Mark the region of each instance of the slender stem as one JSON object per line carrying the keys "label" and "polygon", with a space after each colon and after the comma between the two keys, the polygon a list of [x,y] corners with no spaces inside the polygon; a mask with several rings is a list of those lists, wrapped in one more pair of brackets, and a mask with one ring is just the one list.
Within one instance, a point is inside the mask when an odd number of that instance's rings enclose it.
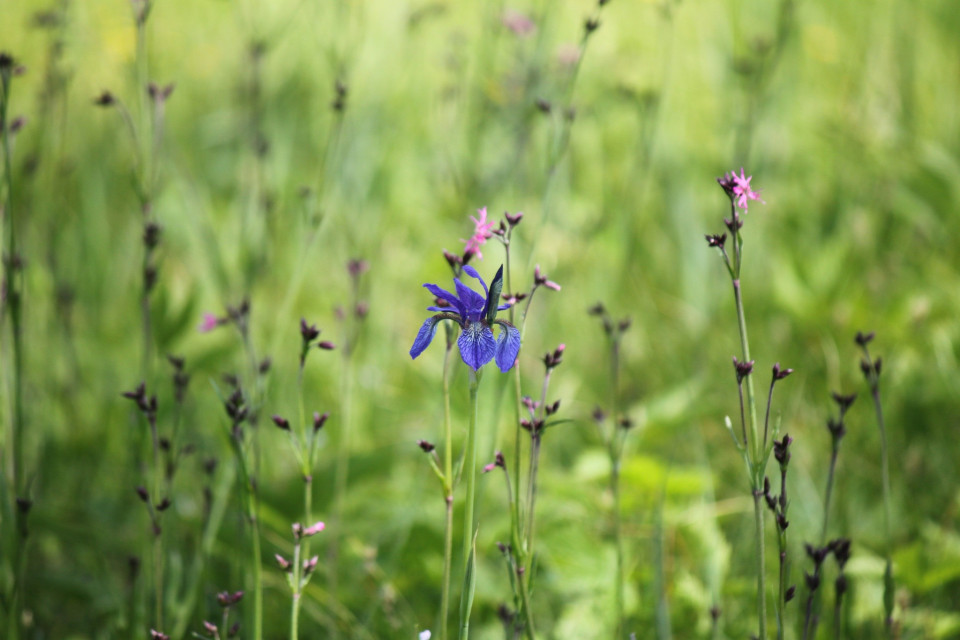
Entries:
{"label": "slender stem", "polygon": [[[612,460],[610,483],[613,498],[614,522],[614,534],[616,554],[615,598],[614,602],[616,638],[621,639],[623,634],[624,590],[623,578],[624,574],[624,566],[622,536],[622,525],[620,489],[620,458],[618,456]],[[614,430],[618,426],[614,424]]]}
{"label": "slender stem", "polygon": [[764,421],[764,429],[762,445],[762,451],[766,451],[768,442],[769,426],[769,421],[772,402],[772,396],[777,377],[772,377],[769,389]]}
{"label": "slender stem", "polygon": [[842,595],[838,592],[835,599],[834,618],[834,636],[835,640],[842,640]]}
{"label": "slender stem", "polygon": [[[476,439],[478,407],[478,391],[480,372],[471,370],[469,390],[470,400],[470,417],[465,455],[467,489],[463,533],[464,583],[464,596],[473,599],[467,592],[470,588],[468,582],[472,579],[470,563],[473,548],[475,524],[474,518],[477,466],[477,454]],[[469,619],[472,602],[467,602],[465,607],[461,605],[460,640],[467,640],[469,636]]]}
{"label": "slender stem", "polygon": [[839,448],[835,440],[832,450],[825,495],[823,524],[821,533],[820,546],[825,546],[828,528],[828,520],[830,511],[830,507],[836,464]]}
{"label": "slender stem", "polygon": [[254,640],[262,640],[263,634],[263,599],[260,530],[258,511],[259,502],[255,496],[255,490],[250,486],[250,503],[249,507],[252,524],[252,555],[251,560],[253,564],[254,596]]}
{"label": "slender stem", "polygon": [[876,362],[871,358],[868,348],[865,343],[861,345],[866,359],[864,373],[871,390],[881,441],[882,482],[884,505],[886,541],[885,549],[886,563],[884,577],[884,600],[885,618],[884,623],[887,636],[891,638],[894,636],[893,625],[894,588],[892,558],[892,539],[891,532],[892,514],[888,452],[885,424],[880,397],[879,380],[879,358]]}
{"label": "slender stem", "polygon": [[301,543],[298,541],[294,546],[294,553],[292,566],[293,584],[293,605],[291,608],[291,613],[290,636],[291,640],[297,640],[299,637],[299,615],[301,595]]}
{"label": "slender stem", "polygon": [[[746,376],[747,400],[750,418],[750,434],[753,449],[752,456],[754,464],[759,461],[763,450],[758,438],[757,427],[755,394],[752,376]],[[742,350],[742,358],[745,363],[751,361],[741,290],[740,279],[733,279],[733,286],[737,310],[739,332]]]}
{"label": "slender stem", "polygon": [[[753,377],[749,374],[746,378],[747,386],[747,400],[750,418],[750,434],[752,441],[751,469],[755,508],[755,521],[757,553],[758,592],[757,596],[759,640],[766,640],[766,602],[764,548],[764,511],[761,502],[761,494],[763,471],[766,462],[762,458],[765,451],[764,444],[759,441],[757,429],[756,404]],[[731,198],[732,220],[736,231],[733,235],[734,257],[734,271],[736,276],[732,281],[736,306],[743,361],[748,363],[751,359],[741,290],[740,275],[742,256],[742,240],[738,227],[738,215],[735,206]]]}
{"label": "slender stem", "polygon": [[766,590],[764,564],[764,508],[762,504],[762,494],[756,489],[754,490],[755,520],[755,525],[757,541],[758,605],[759,631],[759,640],[766,640]]}
{"label": "slender stem", "polygon": [[451,323],[446,322],[447,341],[443,369],[444,434],[444,459],[445,497],[444,562],[441,601],[440,626],[440,640],[448,640],[448,625],[452,555],[453,521],[453,483],[452,460],[452,433],[450,403],[450,365],[453,342]]}
{"label": "slender stem", "polygon": [[786,578],[786,542],[784,533],[781,532],[779,536],[779,576],[778,587],[777,614],[777,636],[778,640],[783,640],[784,636],[785,620],[785,600]]}
{"label": "slender stem", "polygon": [[[526,547],[528,556],[532,558],[533,554],[534,532],[534,510],[536,495],[541,433],[532,429],[539,429],[534,424],[532,428],[530,462],[528,474],[527,516]],[[547,393],[552,370],[547,369],[542,386],[538,415],[539,421],[542,425],[545,412]]]}
{"label": "slender stem", "polygon": [[470,419],[468,428],[466,449],[464,458],[466,467],[465,475],[467,484],[463,533],[463,555],[465,563],[469,557],[472,544],[472,540],[475,523],[474,518],[476,483],[477,453],[476,449],[479,373],[471,370],[469,391],[470,401]]}

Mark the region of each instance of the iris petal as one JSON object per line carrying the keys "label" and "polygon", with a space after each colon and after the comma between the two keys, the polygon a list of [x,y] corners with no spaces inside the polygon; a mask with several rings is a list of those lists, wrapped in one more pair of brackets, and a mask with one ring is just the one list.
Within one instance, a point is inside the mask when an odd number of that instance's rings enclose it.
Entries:
{"label": "iris petal", "polygon": [[458,344],[462,360],[475,371],[494,358],[497,348],[496,340],[491,329],[479,322],[474,322],[464,328],[458,340]]}
{"label": "iris petal", "polygon": [[478,279],[482,286],[484,291],[485,297],[488,295],[488,286],[480,275],[473,266],[465,265],[463,267],[463,271],[472,277]]}
{"label": "iris petal", "polygon": [[435,297],[445,300],[453,305],[453,306],[462,317],[466,317],[467,310],[464,305],[458,297],[452,293],[445,290],[435,284],[425,283],[423,286],[429,290]]}
{"label": "iris petal", "polygon": [[421,327],[410,350],[410,356],[414,359],[420,355],[430,344],[436,332],[436,328],[441,318],[433,317],[427,319]]}
{"label": "iris petal", "polygon": [[465,314],[460,314],[473,321],[479,320],[482,314],[486,305],[486,297],[480,294],[462,283],[458,278],[454,278],[457,294],[461,303],[465,310]]}
{"label": "iris petal", "polygon": [[513,367],[518,355],[521,344],[521,336],[519,330],[515,327],[504,322],[498,322],[500,329],[496,345],[496,363],[501,372],[506,372]]}

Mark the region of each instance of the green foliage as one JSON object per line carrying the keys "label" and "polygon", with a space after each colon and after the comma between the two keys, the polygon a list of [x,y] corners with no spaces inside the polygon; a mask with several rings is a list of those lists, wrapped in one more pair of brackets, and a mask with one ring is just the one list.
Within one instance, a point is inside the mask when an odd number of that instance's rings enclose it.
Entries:
{"label": "green foliage", "polygon": [[[891,459],[896,614],[905,638],[954,638],[960,629],[956,417],[960,412],[960,118],[960,15],[952,0],[872,4],[749,0],[609,2],[578,64],[571,61],[595,2],[466,2],[156,1],[147,23],[146,78],[176,88],[165,104],[151,213],[162,228],[150,305],[152,359],[144,369],[140,307],[143,222],[132,141],[117,110],[92,104],[104,88],[124,102],[140,131],[152,131],[136,69],[135,27],[128,2],[23,1],[3,3],[0,45],[28,69],[13,79],[10,114],[28,118],[13,144],[14,208],[24,260],[24,458],[31,499],[24,602],[29,638],[144,638],[153,618],[150,521],[133,488],[147,482],[149,432],[121,395],[143,380],[158,397],[160,434],[171,436],[176,412],[168,354],[184,355],[192,383],[179,417],[178,444],[185,447],[164,517],[167,620],[184,619],[189,632],[220,615],[215,593],[242,589],[250,535],[226,437],[229,422],[214,388],[228,372],[250,389],[254,379],[239,331],[230,324],[199,334],[200,315],[251,301],[250,339],[259,358],[271,357],[260,424],[265,637],[285,635],[290,598],[271,556],[288,551],[290,524],[301,517],[303,483],[285,437],[267,417],[295,414],[301,316],[350,353],[311,354],[304,375],[306,413],[331,411],[313,483],[315,517],[327,520],[335,504],[336,448],[349,424],[349,475],[342,519],[311,542],[322,562],[304,597],[301,637],[409,638],[437,624],[445,504],[416,440],[442,438],[441,348],[410,361],[407,352],[430,302],[420,283],[449,281],[441,250],[459,251],[475,208],[525,213],[512,241],[514,290],[528,288],[536,263],[563,289],[536,293],[520,355],[526,393],[536,396],[541,354],[567,343],[550,388],[568,422],[544,434],[537,511],[537,581],[532,598],[541,637],[610,637],[614,564],[609,464],[590,412],[611,402],[601,330],[586,308],[597,300],[634,323],[621,342],[620,409],[633,420],[621,480],[628,628],[644,639],[659,626],[679,638],[707,636],[714,603],[726,638],[755,631],[751,503],[722,418],[738,411],[730,358],[738,350],[727,274],[702,235],[721,232],[726,200],[713,179],[743,164],[767,204],[751,203],[745,230],[743,288],[760,390],[776,360],[797,371],[777,387],[774,412],[794,439],[790,541],[799,596],[806,562],[801,543],[818,539],[829,449],[830,391],[858,392],[840,457],[829,536],[851,537],[849,637],[881,637],[884,544],[878,437],[852,338],[857,330],[876,330]],[[510,535],[501,475],[480,476],[471,635],[478,639],[503,637],[496,610],[511,594],[495,542]],[[513,451],[511,382],[492,369],[480,393],[479,460]],[[10,322],[5,314],[0,352],[4,476],[9,480],[12,402]],[[359,325],[337,319],[356,309],[346,262],[356,256],[371,263],[358,294],[370,312]],[[459,362],[452,378],[454,435],[461,442],[468,418],[467,373]],[[529,13],[537,29],[520,38],[501,23],[505,7]],[[335,593],[324,565],[333,539],[339,541]],[[484,275],[503,260],[493,239],[484,248]],[[824,616],[831,616],[833,565],[827,565]],[[5,484],[1,527],[9,533],[12,504]],[[130,556],[142,560],[139,578],[129,576]],[[791,621],[800,616],[799,597],[786,611]],[[13,563],[0,560],[6,590]]]}

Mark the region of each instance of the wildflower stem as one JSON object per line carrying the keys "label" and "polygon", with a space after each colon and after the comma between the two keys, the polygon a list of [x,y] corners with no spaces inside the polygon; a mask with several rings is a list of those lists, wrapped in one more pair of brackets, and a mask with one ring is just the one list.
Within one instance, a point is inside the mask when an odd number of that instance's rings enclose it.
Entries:
{"label": "wildflower stem", "polygon": [[542,423],[545,413],[547,391],[551,375],[551,369],[546,370],[541,391],[539,415],[539,419],[531,428],[531,443],[530,462],[528,472],[527,518],[526,545],[528,555],[532,561],[535,529],[535,504],[537,488],[537,479],[539,467],[539,457],[541,442],[541,432],[542,426],[536,426]]}
{"label": "wildflower stem", "polygon": [[820,542],[821,547],[825,545],[828,528],[828,520],[830,511],[830,507],[836,464],[839,449],[838,442],[835,438],[834,441],[829,468],[825,495],[823,523]]}
{"label": "wildflower stem", "polygon": [[[315,434],[311,435],[310,428],[306,423],[303,396],[303,382],[304,360],[301,360],[298,376],[298,408],[300,431],[298,446],[304,449],[300,454],[302,479],[304,485],[303,494],[305,526],[312,526],[312,482],[313,442]],[[294,579],[293,584],[291,620],[291,640],[296,640],[298,636],[298,624],[301,602],[302,587],[301,570],[301,557],[310,558],[310,536],[295,544],[293,570]]]}
{"label": "wildflower stem", "polygon": [[[752,460],[755,465],[759,462],[764,450],[758,438],[757,427],[755,394],[752,376],[746,376],[747,406],[749,410],[750,424],[750,438],[752,449]],[[751,361],[740,281],[737,277],[733,282],[733,286],[737,310],[739,332],[742,350],[742,358],[745,363]]]}
{"label": "wildflower stem", "polygon": [[453,514],[453,490],[452,453],[452,435],[450,401],[450,391],[451,353],[454,342],[453,337],[454,331],[450,322],[444,322],[447,337],[443,368],[444,435],[444,460],[445,496],[444,561],[441,601],[440,626],[440,640],[448,640],[448,622],[452,556]]}
{"label": "wildflower stem", "polygon": [[764,561],[764,533],[762,495],[756,488],[754,491],[755,523],[757,542],[758,584],[758,606],[759,628],[759,640],[766,640],[766,601]]}
{"label": "wildflower stem", "polygon": [[469,636],[469,618],[472,605],[472,595],[469,588],[468,581],[473,578],[470,566],[474,540],[474,516],[477,464],[476,438],[478,406],[478,390],[481,373],[471,369],[469,389],[470,401],[470,414],[465,455],[467,490],[463,531],[465,578],[463,595],[470,599],[465,606],[461,606],[460,633],[460,640],[467,640]]}
{"label": "wildflower stem", "polygon": [[871,391],[881,440],[882,485],[883,491],[885,522],[886,544],[885,552],[886,562],[884,580],[884,596],[885,618],[884,623],[888,637],[893,637],[893,607],[894,587],[892,561],[892,542],[891,531],[892,515],[888,451],[885,424],[880,396],[879,382],[880,360],[873,361],[870,356],[868,348],[864,341],[862,348],[866,359],[864,364],[869,365],[864,371]]}
{"label": "wildflower stem", "polygon": [[[294,551],[293,560],[291,568],[292,574],[292,584],[293,588],[292,599],[290,631],[290,636],[291,640],[297,640],[299,636],[298,628],[301,593],[301,542],[297,541],[294,546]],[[303,556],[308,557],[305,551]]]}
{"label": "wildflower stem", "polygon": [[[757,431],[756,406],[753,377],[746,375],[747,397],[750,419],[750,442],[747,451],[751,452],[750,446],[752,446],[751,467],[755,509],[754,514],[756,535],[757,555],[758,612],[759,640],[766,640],[766,603],[764,549],[764,511],[761,502],[762,477],[765,464],[761,459],[765,451],[763,444],[759,440]],[[743,362],[751,362],[740,281],[741,249],[741,238],[738,230],[734,235],[735,263],[736,278],[732,281],[736,305]],[[736,214],[734,210],[734,221],[736,222]]]}

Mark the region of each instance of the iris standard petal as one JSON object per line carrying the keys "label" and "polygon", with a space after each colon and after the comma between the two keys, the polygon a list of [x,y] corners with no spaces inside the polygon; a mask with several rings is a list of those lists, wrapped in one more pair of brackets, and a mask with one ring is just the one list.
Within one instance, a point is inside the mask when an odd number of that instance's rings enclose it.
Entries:
{"label": "iris standard petal", "polygon": [[500,326],[499,333],[497,340],[495,357],[497,365],[501,372],[506,372],[513,367],[518,355],[521,344],[521,336],[519,330],[513,326],[503,322],[497,322]]}
{"label": "iris standard petal", "polygon": [[489,293],[487,285],[475,268],[469,265],[463,265],[463,271],[472,277],[479,280],[483,288],[484,292],[484,297],[486,297]]}
{"label": "iris standard petal", "polygon": [[410,350],[410,356],[414,359],[424,351],[431,342],[435,334],[437,325],[442,318],[432,317],[427,319],[421,327]]}
{"label": "iris standard petal", "polygon": [[494,358],[497,347],[495,338],[491,329],[479,322],[474,322],[464,328],[458,340],[458,344],[462,360],[475,371]]}
{"label": "iris standard petal", "polygon": [[426,288],[436,297],[445,300],[453,305],[454,309],[463,317],[466,317],[467,310],[464,305],[458,297],[452,293],[445,290],[434,284],[426,283],[422,286]]}
{"label": "iris standard petal", "polygon": [[472,321],[478,320],[482,314],[486,305],[486,297],[480,294],[462,283],[458,278],[454,278],[457,293],[466,313],[462,315]]}

